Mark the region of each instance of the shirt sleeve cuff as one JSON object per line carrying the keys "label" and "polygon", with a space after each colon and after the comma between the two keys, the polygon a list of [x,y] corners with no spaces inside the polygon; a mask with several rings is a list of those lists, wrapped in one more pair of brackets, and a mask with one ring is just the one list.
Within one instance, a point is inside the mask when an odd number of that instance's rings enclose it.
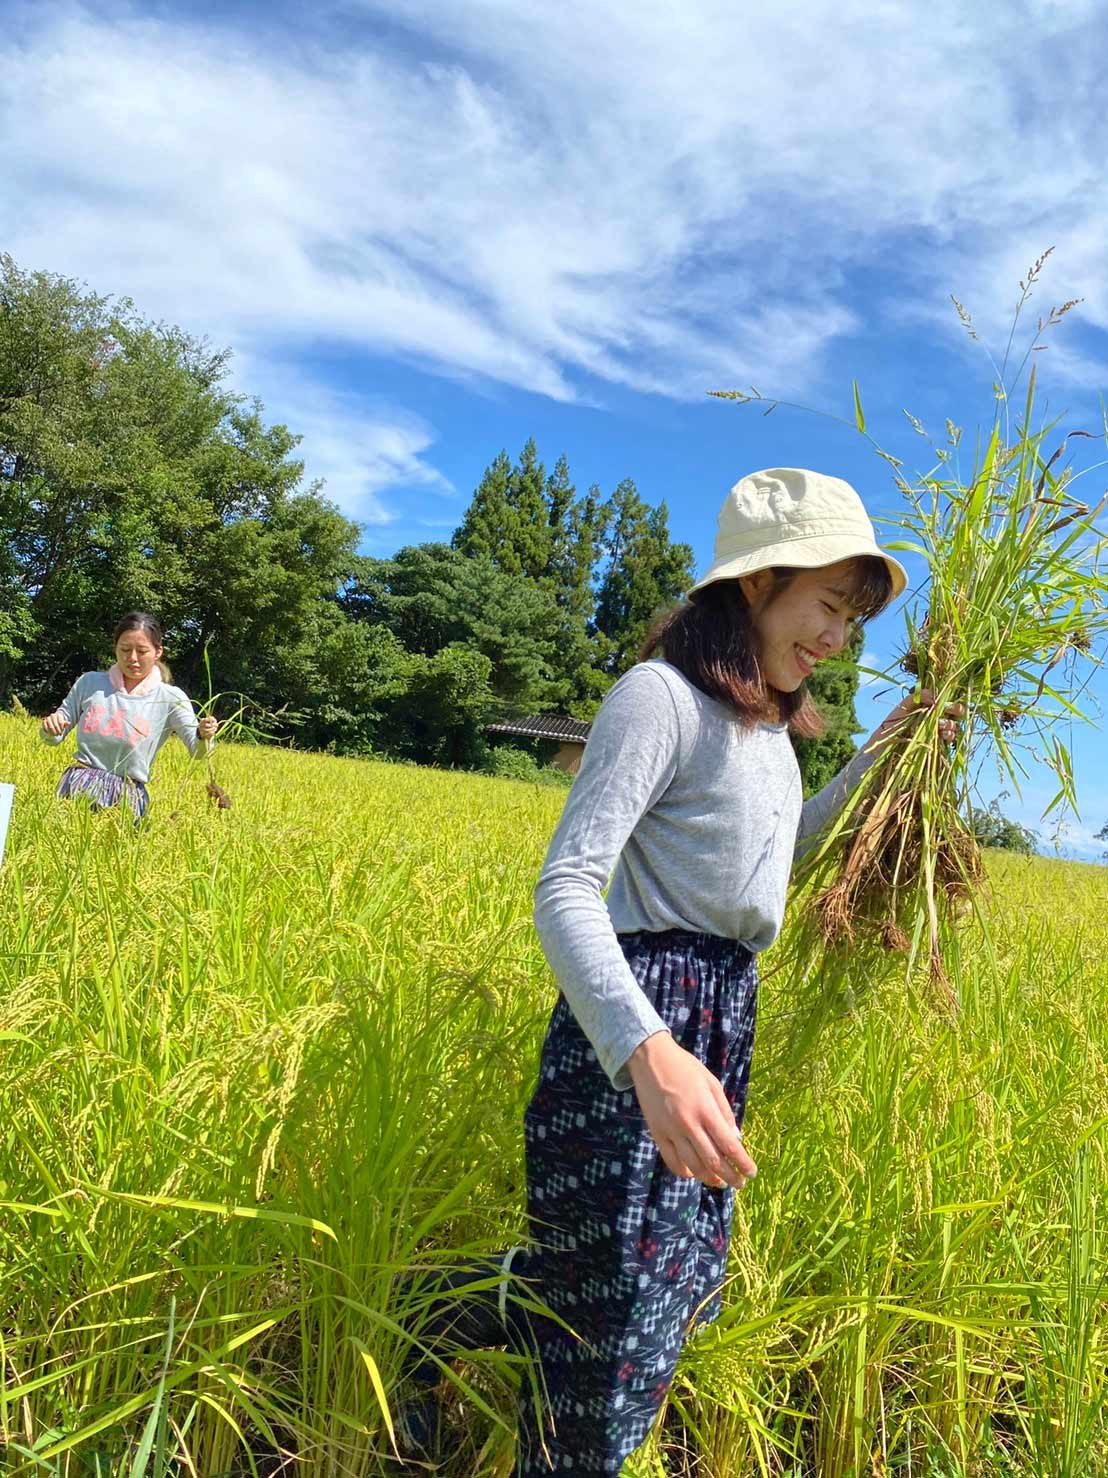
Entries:
{"label": "shirt sleeve cuff", "polygon": [[618,1036],[598,1046],[598,1058],[614,1089],[620,1093],[634,1087],[628,1064],[630,1056],[643,1041],[661,1032],[670,1032],[665,1023],[644,998],[643,1008]]}

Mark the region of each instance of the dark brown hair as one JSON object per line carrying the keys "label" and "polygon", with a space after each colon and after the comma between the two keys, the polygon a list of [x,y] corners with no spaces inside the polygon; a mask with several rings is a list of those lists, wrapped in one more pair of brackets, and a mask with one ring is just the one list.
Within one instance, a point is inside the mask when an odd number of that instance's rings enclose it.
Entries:
{"label": "dark brown hair", "polygon": [[[131,611],[126,614],[117,622],[113,632],[113,650],[123,635],[131,631],[140,631],[147,636],[154,646],[160,648],[164,647],[164,634],[162,626],[156,617],[147,612]],[[159,660],[157,664],[164,682],[171,682],[170,668],[163,660]]]}
{"label": "dark brown hair", "polygon": [[153,645],[160,647],[164,646],[164,633],[160,622],[150,612],[132,611],[124,615],[117,623],[113,632],[113,647],[123,635],[130,631],[142,631],[151,641]]}
{"label": "dark brown hair", "polygon": [[[761,671],[751,609],[738,579],[723,579],[706,586],[655,620],[639,651],[640,662],[660,654],[702,692],[732,707],[745,727],[764,721],[787,723],[790,732],[800,737],[819,738],[826,732],[826,724],[803,683],[790,694],[768,687]],[[853,559],[842,583],[859,621],[870,619],[888,604],[892,591],[891,577],[883,559],[866,555]],[[791,567],[773,567],[773,583],[766,605],[776,600],[801,571]]]}

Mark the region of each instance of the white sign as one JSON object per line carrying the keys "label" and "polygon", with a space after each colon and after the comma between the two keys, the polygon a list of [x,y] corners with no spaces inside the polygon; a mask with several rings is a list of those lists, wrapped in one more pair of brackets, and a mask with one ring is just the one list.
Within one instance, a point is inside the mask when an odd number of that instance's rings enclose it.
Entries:
{"label": "white sign", "polygon": [[0,783],[0,863],[2,863],[15,788],[12,784]]}

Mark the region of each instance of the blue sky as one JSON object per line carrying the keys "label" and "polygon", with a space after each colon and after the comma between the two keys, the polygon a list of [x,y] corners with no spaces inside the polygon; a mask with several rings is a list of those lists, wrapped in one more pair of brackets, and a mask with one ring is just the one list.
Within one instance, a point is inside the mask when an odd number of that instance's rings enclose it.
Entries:
{"label": "blue sky", "polygon": [[[364,528],[368,552],[448,535],[491,456],[534,436],[548,464],[565,451],[579,487],[633,477],[649,502],[667,501],[673,529],[708,563],[720,500],[741,473],[772,465],[813,466],[853,480],[875,517],[898,507],[889,471],[847,428],[782,409],[770,416],[707,399],[708,388],[745,386],[850,416],[850,379],[858,377],[871,432],[917,471],[928,461],[902,410],[940,431],[947,416],[971,429],[992,413],[987,348],[1002,349],[1019,278],[1046,246],[1056,247],[1031,310],[1082,297],[1038,365],[1049,403],[1070,425],[1097,429],[1108,376],[1108,127],[1100,87],[1108,24],[1095,0],[1007,4],[1000,13],[947,0],[736,6],[732,0],[558,0],[346,0],[342,5],[0,3],[8,62],[0,76],[0,179],[9,208],[1,245],[22,265],[70,275],[234,350],[234,381],[302,435],[307,469]],[[1081,816],[1059,842],[1068,856],[1098,857],[1092,834],[1108,820],[1104,733],[1091,728],[1072,731]],[[1033,826],[1053,788],[1038,773],[1003,809]],[[903,620],[893,611],[871,628],[869,649],[882,665],[898,647]],[[862,695],[862,720],[871,725],[894,697],[875,684]],[[984,344],[969,342],[948,300],[953,291],[973,314]],[[1086,697],[1099,721],[1108,690],[1101,672]],[[1095,470],[1084,485],[1099,498],[1108,476]],[[981,801],[1002,788],[985,765]]]}

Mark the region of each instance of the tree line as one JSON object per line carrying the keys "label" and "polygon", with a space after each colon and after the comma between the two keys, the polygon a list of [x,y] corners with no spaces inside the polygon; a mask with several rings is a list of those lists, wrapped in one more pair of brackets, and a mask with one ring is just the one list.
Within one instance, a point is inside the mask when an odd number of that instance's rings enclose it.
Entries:
{"label": "tree line", "polygon": [[[648,505],[628,477],[606,495],[594,483],[579,491],[564,455],[548,469],[531,439],[514,460],[503,450],[492,457],[450,541],[407,546],[386,559],[359,553],[362,529],[327,500],[321,483],[306,483],[296,435],[264,420],[262,404],[228,388],[228,356],[178,328],[144,320],[129,300],[110,300],[69,279],[23,269],[0,255],[0,694],[36,712],[49,710],[80,671],[105,665],[111,619],[126,608],[149,609],[164,622],[175,679],[196,697],[225,692],[245,704],[254,731],[307,748],[475,768],[488,764],[487,723],[527,713],[556,712],[589,719],[612,682],[632,664],[653,615],[679,598],[694,579],[692,549],[671,537],[667,504]],[[819,787],[854,750],[857,647],[812,679],[830,727],[826,739],[797,742],[807,790]]]}

